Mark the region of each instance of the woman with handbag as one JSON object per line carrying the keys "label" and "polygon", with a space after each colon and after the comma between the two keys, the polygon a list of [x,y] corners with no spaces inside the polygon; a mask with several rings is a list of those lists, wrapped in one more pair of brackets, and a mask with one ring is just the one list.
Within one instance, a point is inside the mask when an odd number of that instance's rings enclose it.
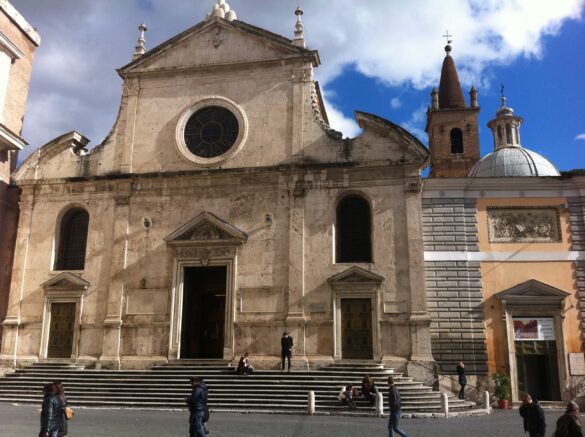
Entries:
{"label": "woman with handbag", "polygon": [[58,437],[66,436],[68,432],[68,422],[73,416],[73,410],[67,406],[67,399],[64,393],[64,387],[61,381],[57,381],[53,383],[56,390],[58,396],[61,402],[62,418],[61,425],[58,433]]}

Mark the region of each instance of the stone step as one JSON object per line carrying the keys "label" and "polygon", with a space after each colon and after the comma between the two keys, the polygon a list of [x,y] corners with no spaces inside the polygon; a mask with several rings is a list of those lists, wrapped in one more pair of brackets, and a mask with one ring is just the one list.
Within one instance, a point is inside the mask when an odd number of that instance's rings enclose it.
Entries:
{"label": "stone step", "polygon": [[[308,371],[282,372],[278,370],[261,370],[249,376],[236,375],[234,369],[222,361],[204,362],[194,361],[173,363],[146,370],[128,370],[87,369],[68,363],[43,362],[21,369],[0,379],[0,402],[40,403],[42,385],[48,381],[61,380],[64,384],[70,404],[77,406],[109,406],[134,408],[185,408],[185,399],[190,393],[188,378],[193,375],[203,375],[209,388],[209,404],[212,409],[231,411],[306,411],[308,390],[315,391],[317,410],[344,413],[348,408],[341,405],[337,398],[340,388],[350,382],[359,388],[364,374],[371,374],[381,390],[385,390],[387,376],[392,374],[402,395],[404,412],[438,412],[441,407],[440,393],[380,363],[337,363]],[[469,408],[473,405],[453,398],[450,402],[450,408],[457,409]],[[373,412],[368,401],[356,399],[360,410]]]}

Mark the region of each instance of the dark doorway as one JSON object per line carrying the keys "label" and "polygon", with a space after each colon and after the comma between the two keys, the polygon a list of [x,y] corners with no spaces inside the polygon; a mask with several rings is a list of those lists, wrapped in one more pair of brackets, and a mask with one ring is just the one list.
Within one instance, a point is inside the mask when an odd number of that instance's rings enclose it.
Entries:
{"label": "dark doorway", "polygon": [[528,393],[533,397],[539,400],[552,401],[560,401],[560,391],[557,360],[556,341],[516,341],[516,351],[518,374],[518,382],[519,394]]}
{"label": "dark doorway", "polygon": [[184,274],[182,322],[180,359],[212,359],[223,358],[227,266],[218,267],[193,267],[185,268]]}
{"label": "dark doorway", "polygon": [[51,317],[47,358],[71,358],[73,341],[76,303],[51,303]]}
{"label": "dark doorway", "polygon": [[372,334],[372,307],[370,299],[341,299],[342,348],[342,359],[373,359]]}

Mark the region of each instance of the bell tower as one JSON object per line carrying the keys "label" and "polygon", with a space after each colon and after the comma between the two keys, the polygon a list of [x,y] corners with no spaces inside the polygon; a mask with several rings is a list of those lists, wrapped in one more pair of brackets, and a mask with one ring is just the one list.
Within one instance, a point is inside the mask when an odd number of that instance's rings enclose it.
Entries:
{"label": "bell tower", "polygon": [[455,64],[451,54],[452,48],[449,43],[445,48],[446,55],[442,67],[439,90],[433,89],[431,94],[432,103],[427,112],[426,131],[428,135],[431,154],[430,177],[445,178],[466,177],[470,169],[480,158],[478,127],[478,117],[479,109],[476,88],[472,87],[470,91],[470,107],[466,105]]}

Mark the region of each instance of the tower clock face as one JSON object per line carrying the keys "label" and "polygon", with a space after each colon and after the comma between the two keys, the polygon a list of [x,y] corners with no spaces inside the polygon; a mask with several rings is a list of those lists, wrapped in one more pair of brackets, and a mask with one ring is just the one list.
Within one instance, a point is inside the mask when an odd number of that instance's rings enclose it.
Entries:
{"label": "tower clock face", "polygon": [[231,149],[238,139],[240,128],[237,117],[228,109],[222,106],[207,106],[198,110],[190,116],[185,126],[184,133],[184,141],[187,148],[193,155],[204,159],[215,158],[223,155]]}

